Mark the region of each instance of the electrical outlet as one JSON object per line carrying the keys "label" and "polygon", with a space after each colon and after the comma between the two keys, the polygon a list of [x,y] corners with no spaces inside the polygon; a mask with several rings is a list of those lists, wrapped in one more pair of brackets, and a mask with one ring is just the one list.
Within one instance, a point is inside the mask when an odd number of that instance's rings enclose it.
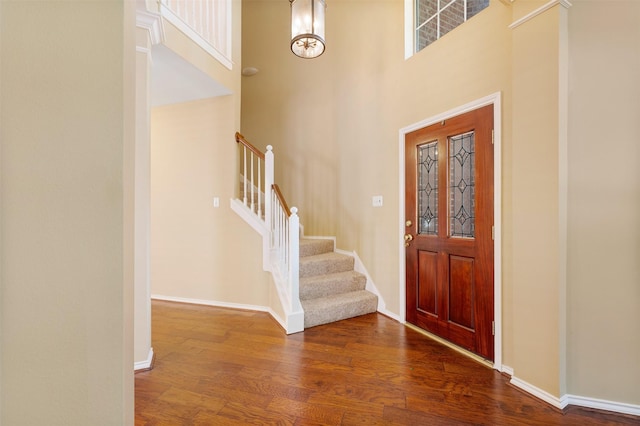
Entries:
{"label": "electrical outlet", "polygon": [[218,208],[220,203],[219,202],[219,197],[214,197],[213,200],[213,206],[216,208]]}
{"label": "electrical outlet", "polygon": [[383,197],[380,195],[376,196],[373,196],[372,199],[372,205],[375,207],[379,207],[383,206]]}

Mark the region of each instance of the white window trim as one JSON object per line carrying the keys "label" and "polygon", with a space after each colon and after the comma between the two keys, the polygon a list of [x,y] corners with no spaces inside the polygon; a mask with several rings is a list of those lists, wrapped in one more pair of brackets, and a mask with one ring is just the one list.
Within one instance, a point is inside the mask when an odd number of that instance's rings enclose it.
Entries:
{"label": "white window trim", "polygon": [[411,57],[414,53],[415,38],[414,23],[414,0],[404,0],[404,13],[405,53],[405,60]]}
{"label": "white window trim", "polygon": [[[404,33],[405,55],[405,60],[408,59],[415,54],[415,47],[416,43],[415,36],[416,31],[415,24],[415,4],[416,0],[404,0]],[[467,21],[467,11],[465,6],[463,23]],[[557,3],[557,2],[568,3],[568,0],[550,0]],[[454,2],[450,0],[443,10],[449,7]],[[440,24],[438,21],[438,40],[440,37]],[[502,0],[500,1],[511,3],[516,0]],[[440,15],[438,14],[438,20],[440,19]]]}

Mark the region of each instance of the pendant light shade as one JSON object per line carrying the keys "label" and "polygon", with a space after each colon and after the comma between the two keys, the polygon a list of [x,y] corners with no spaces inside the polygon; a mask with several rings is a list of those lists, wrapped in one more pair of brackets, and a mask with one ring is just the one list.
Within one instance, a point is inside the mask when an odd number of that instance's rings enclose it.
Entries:
{"label": "pendant light shade", "polygon": [[290,0],[291,4],[291,28],[292,32],[291,47],[292,52],[296,55],[303,58],[314,58],[319,56],[325,51],[325,13],[326,5],[324,0]]}

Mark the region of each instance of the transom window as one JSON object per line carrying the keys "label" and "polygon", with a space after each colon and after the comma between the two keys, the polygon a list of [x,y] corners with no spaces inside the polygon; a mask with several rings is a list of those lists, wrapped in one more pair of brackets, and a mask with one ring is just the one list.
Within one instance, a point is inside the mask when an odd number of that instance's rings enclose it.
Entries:
{"label": "transom window", "polygon": [[415,0],[415,52],[417,52],[435,41],[469,19],[485,8],[489,6],[489,0]]}

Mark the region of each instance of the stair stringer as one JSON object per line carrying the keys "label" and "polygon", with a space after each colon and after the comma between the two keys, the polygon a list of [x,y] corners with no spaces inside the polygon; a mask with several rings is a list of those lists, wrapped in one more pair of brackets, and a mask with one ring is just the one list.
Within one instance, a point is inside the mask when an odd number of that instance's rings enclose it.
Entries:
{"label": "stair stringer", "polygon": [[230,200],[230,208],[257,232],[264,237],[267,231],[267,227],[264,220],[259,218],[250,208],[244,205],[240,199],[235,198]]}
{"label": "stair stringer", "polygon": [[[351,252],[339,249],[334,249],[336,253],[338,253],[350,256],[354,258],[354,270],[365,276],[366,280],[366,287],[364,289],[376,295],[378,299],[377,311],[383,314],[399,321],[398,315],[388,311],[384,299],[377,288],[373,280],[369,274],[364,264],[359,257],[356,251]],[[312,237],[304,237],[308,239]]]}
{"label": "stair stringer", "polygon": [[[273,307],[269,306],[268,309],[269,314],[280,324],[287,334],[293,334],[304,330],[304,309],[292,311],[289,307],[292,305],[284,289],[286,282],[285,277],[272,265],[276,264],[271,261],[271,253],[267,246],[263,244],[263,270],[271,273],[272,280],[278,296],[278,299],[283,315],[280,315]],[[259,218],[249,207],[245,206],[241,199],[230,199],[230,205],[232,210],[258,233],[263,237],[263,242],[268,240],[268,231],[264,219]]]}
{"label": "stair stringer", "polygon": [[304,331],[304,310],[301,308],[297,310],[291,310],[292,303],[284,289],[286,285],[287,281],[276,267],[271,267],[271,273],[274,283],[273,283],[277,292],[281,307],[284,313],[285,318],[281,318],[271,310],[271,314],[281,325],[285,330],[286,334],[291,334]]}

